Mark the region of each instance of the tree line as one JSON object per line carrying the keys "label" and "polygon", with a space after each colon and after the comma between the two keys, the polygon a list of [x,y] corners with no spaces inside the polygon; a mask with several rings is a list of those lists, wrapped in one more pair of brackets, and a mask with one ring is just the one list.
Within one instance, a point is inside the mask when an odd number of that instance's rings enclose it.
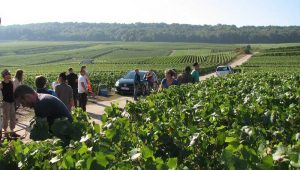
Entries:
{"label": "tree line", "polygon": [[67,23],[46,23],[5,26],[0,26],[0,40],[35,40],[58,41],[134,41],[157,42],[190,42],[213,43],[275,43],[300,42],[300,26],[248,26],[238,27],[234,25],[199,25],[177,24],[153,23],[138,23],[130,24],[108,23],[76,23],[71,22]]}

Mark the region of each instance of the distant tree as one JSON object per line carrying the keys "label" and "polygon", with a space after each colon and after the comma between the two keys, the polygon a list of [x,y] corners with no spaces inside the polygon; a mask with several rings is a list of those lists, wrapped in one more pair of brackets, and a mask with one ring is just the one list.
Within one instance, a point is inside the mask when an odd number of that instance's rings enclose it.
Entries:
{"label": "distant tree", "polygon": [[289,26],[285,27],[273,26],[259,26],[257,27],[253,26],[237,27],[234,25],[223,25],[219,24],[214,26],[208,25],[169,24],[161,23],[144,23],[124,24],[112,23],[114,24],[102,23],[73,23],[69,22],[65,23],[59,23],[56,22],[52,23],[31,24],[23,25],[0,26],[0,40],[31,40],[64,41],[144,41],[179,42],[191,42],[214,43],[275,43],[296,42],[300,42],[300,26]]}
{"label": "distant tree", "polygon": [[252,53],[251,50],[251,46],[250,45],[246,45],[248,46],[244,47],[244,49],[243,49],[245,54],[251,54]]}

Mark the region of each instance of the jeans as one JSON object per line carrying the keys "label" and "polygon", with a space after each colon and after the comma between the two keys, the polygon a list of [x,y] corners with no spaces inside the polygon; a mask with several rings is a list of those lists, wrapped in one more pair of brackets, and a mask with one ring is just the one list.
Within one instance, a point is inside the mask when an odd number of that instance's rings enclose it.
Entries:
{"label": "jeans", "polygon": [[83,111],[86,111],[87,98],[87,94],[85,93],[79,93],[79,107],[82,108]]}

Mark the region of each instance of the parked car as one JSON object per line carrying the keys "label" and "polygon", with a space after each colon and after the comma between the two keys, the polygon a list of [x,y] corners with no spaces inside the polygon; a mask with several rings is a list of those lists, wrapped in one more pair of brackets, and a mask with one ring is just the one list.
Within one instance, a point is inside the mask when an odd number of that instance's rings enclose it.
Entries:
{"label": "parked car", "polygon": [[231,66],[225,65],[227,66],[218,66],[216,70],[216,75],[218,76],[222,76],[233,73],[233,70]]}
{"label": "parked car", "polygon": [[[132,71],[130,71],[124,76],[118,80],[116,81],[115,86],[116,92],[120,94],[133,94],[134,92],[134,80],[135,74],[136,74],[134,70]],[[141,84],[139,91],[139,94],[144,95],[150,93],[150,89],[148,87],[148,82],[145,78],[144,80],[145,74],[149,71],[140,70],[139,73],[141,80],[140,84]],[[157,79],[157,77],[155,73],[154,72],[154,77],[156,81]]]}

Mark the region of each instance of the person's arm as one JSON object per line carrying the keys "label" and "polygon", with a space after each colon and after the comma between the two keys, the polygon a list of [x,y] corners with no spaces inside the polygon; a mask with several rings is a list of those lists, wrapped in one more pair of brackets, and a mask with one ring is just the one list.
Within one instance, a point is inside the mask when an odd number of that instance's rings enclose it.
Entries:
{"label": "person's arm", "polygon": [[73,96],[70,100],[70,107],[71,109],[74,105],[74,103]]}
{"label": "person's arm", "polygon": [[164,89],[164,85],[163,84],[165,83],[166,79],[163,79],[160,84],[159,89],[159,91],[162,91]]}
{"label": "person's arm", "polygon": [[196,82],[195,77],[195,71],[192,71],[191,74],[192,78],[192,82],[195,83]]}
{"label": "person's arm", "polygon": [[55,91],[54,91],[56,94],[58,98],[60,95],[60,93],[58,87],[59,86],[55,86]]}
{"label": "person's arm", "polygon": [[88,90],[84,83],[85,82],[81,82],[80,84],[85,91],[85,93],[89,94],[88,93]]}
{"label": "person's arm", "polygon": [[163,87],[161,82],[158,89],[158,93],[159,92],[163,91]]}
{"label": "person's arm", "polygon": [[14,93],[17,86],[17,80],[15,78],[13,81],[13,91]]}
{"label": "person's arm", "polygon": [[36,117],[43,118],[47,118],[49,115],[48,111],[49,112],[48,108],[47,110],[46,108],[47,108],[44,102],[42,104],[38,105],[34,108],[35,116]]}
{"label": "person's arm", "polygon": [[78,83],[78,77],[75,73],[75,82]]}

